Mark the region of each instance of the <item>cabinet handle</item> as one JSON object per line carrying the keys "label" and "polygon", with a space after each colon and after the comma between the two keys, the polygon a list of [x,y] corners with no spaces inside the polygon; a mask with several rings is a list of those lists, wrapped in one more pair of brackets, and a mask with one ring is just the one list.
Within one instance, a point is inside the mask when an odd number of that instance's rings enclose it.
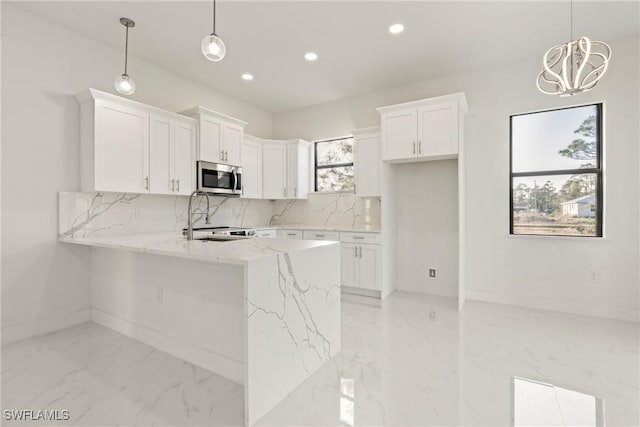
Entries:
{"label": "cabinet handle", "polygon": [[180,180],[178,179],[176,180],[177,186],[177,187],[176,191],[179,192],[180,190]]}
{"label": "cabinet handle", "polygon": [[144,180],[145,181],[144,188],[145,186],[145,190],[149,190],[149,178],[147,175]]}
{"label": "cabinet handle", "polygon": [[421,141],[418,141],[418,151],[421,155]]}
{"label": "cabinet handle", "polygon": [[174,192],[175,190],[175,179],[171,179],[171,191]]}
{"label": "cabinet handle", "polygon": [[365,238],[361,236],[353,236],[353,239],[362,240]]}
{"label": "cabinet handle", "polygon": [[221,150],[219,154],[220,160],[223,161],[224,161],[224,150]]}
{"label": "cabinet handle", "polygon": [[229,151],[225,150],[225,161],[228,161],[228,152]]}
{"label": "cabinet handle", "polygon": [[297,195],[297,187],[294,187],[294,197],[297,197],[298,193]]}
{"label": "cabinet handle", "polygon": [[357,245],[354,249],[354,257],[357,258],[358,256],[358,249]]}
{"label": "cabinet handle", "polygon": [[416,144],[414,140],[413,145],[413,154],[416,154]]}
{"label": "cabinet handle", "polygon": [[283,188],[283,196],[286,198],[287,197],[287,193],[286,188]]}

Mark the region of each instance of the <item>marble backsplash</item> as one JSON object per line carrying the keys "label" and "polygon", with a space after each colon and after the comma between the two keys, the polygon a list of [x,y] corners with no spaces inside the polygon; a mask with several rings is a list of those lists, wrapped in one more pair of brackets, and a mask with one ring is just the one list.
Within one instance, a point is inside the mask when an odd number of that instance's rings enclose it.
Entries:
{"label": "marble backsplash", "polygon": [[349,193],[328,193],[326,194],[310,194],[307,200],[281,200],[274,202],[273,214],[271,222],[272,225],[301,225],[318,227],[337,228],[341,227],[350,228],[363,228],[367,227],[380,228],[381,208],[381,200],[377,198],[361,198]]}
{"label": "marble backsplash", "polygon": [[[118,193],[105,193],[59,192],[59,237],[78,237],[152,232],[178,231],[185,227],[187,219],[188,196],[147,195]],[[307,200],[292,200],[272,201],[210,196],[210,208],[211,226],[237,226],[302,225],[318,227],[338,227],[353,228],[368,227],[377,228],[380,224],[380,198],[360,198],[348,193],[332,193],[330,194],[311,194]],[[199,226],[204,225],[204,214],[206,210],[206,197],[194,198],[194,225]]]}
{"label": "marble backsplash", "polygon": [[[187,218],[188,196],[172,196],[117,193],[99,193],[59,192],[59,237],[77,237],[154,232],[178,231],[186,226]],[[210,196],[210,218],[212,226],[255,226],[269,224],[272,216],[272,202],[265,200],[258,200],[224,197]],[[194,225],[203,226],[206,209],[206,197],[194,198]]]}

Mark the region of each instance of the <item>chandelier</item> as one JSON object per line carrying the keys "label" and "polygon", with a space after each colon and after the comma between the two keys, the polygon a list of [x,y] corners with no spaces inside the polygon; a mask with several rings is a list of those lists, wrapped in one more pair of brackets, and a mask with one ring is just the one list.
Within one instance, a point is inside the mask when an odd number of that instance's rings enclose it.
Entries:
{"label": "chandelier", "polygon": [[571,2],[571,41],[553,47],[546,52],[543,59],[543,68],[537,79],[537,86],[540,91],[545,94],[565,96],[570,96],[593,89],[606,72],[611,54],[611,49],[605,42],[593,41],[586,37],[580,37],[574,41],[573,36],[573,2]]}

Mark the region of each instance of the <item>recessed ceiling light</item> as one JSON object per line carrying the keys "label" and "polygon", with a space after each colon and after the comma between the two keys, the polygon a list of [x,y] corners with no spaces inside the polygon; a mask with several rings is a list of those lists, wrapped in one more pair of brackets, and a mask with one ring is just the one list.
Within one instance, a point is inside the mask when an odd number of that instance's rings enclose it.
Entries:
{"label": "recessed ceiling light", "polygon": [[389,32],[393,34],[396,34],[401,33],[404,29],[404,25],[402,24],[394,24],[389,27]]}
{"label": "recessed ceiling light", "polygon": [[314,61],[318,59],[318,55],[316,53],[312,52],[309,52],[305,54],[304,57],[307,61]]}
{"label": "recessed ceiling light", "polygon": [[245,73],[241,76],[243,80],[250,81],[254,79],[254,76],[252,74],[248,73]]}

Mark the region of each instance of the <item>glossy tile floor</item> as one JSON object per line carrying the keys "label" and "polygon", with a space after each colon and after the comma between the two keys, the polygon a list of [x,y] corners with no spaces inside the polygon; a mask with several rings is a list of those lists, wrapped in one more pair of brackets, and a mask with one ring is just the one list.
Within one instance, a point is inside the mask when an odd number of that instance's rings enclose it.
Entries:
{"label": "glossy tile floor", "polygon": [[[513,376],[553,384],[603,399],[605,426],[640,426],[639,357],[640,325],[477,302],[468,302],[462,315],[456,312],[455,300],[396,292],[379,307],[343,302],[343,351],[261,420],[258,425],[320,426],[369,425],[463,425],[512,426]],[[2,409],[70,409],[72,425],[238,425],[242,423],[243,393],[241,386],[94,324],[88,324],[6,346],[2,350]]]}

